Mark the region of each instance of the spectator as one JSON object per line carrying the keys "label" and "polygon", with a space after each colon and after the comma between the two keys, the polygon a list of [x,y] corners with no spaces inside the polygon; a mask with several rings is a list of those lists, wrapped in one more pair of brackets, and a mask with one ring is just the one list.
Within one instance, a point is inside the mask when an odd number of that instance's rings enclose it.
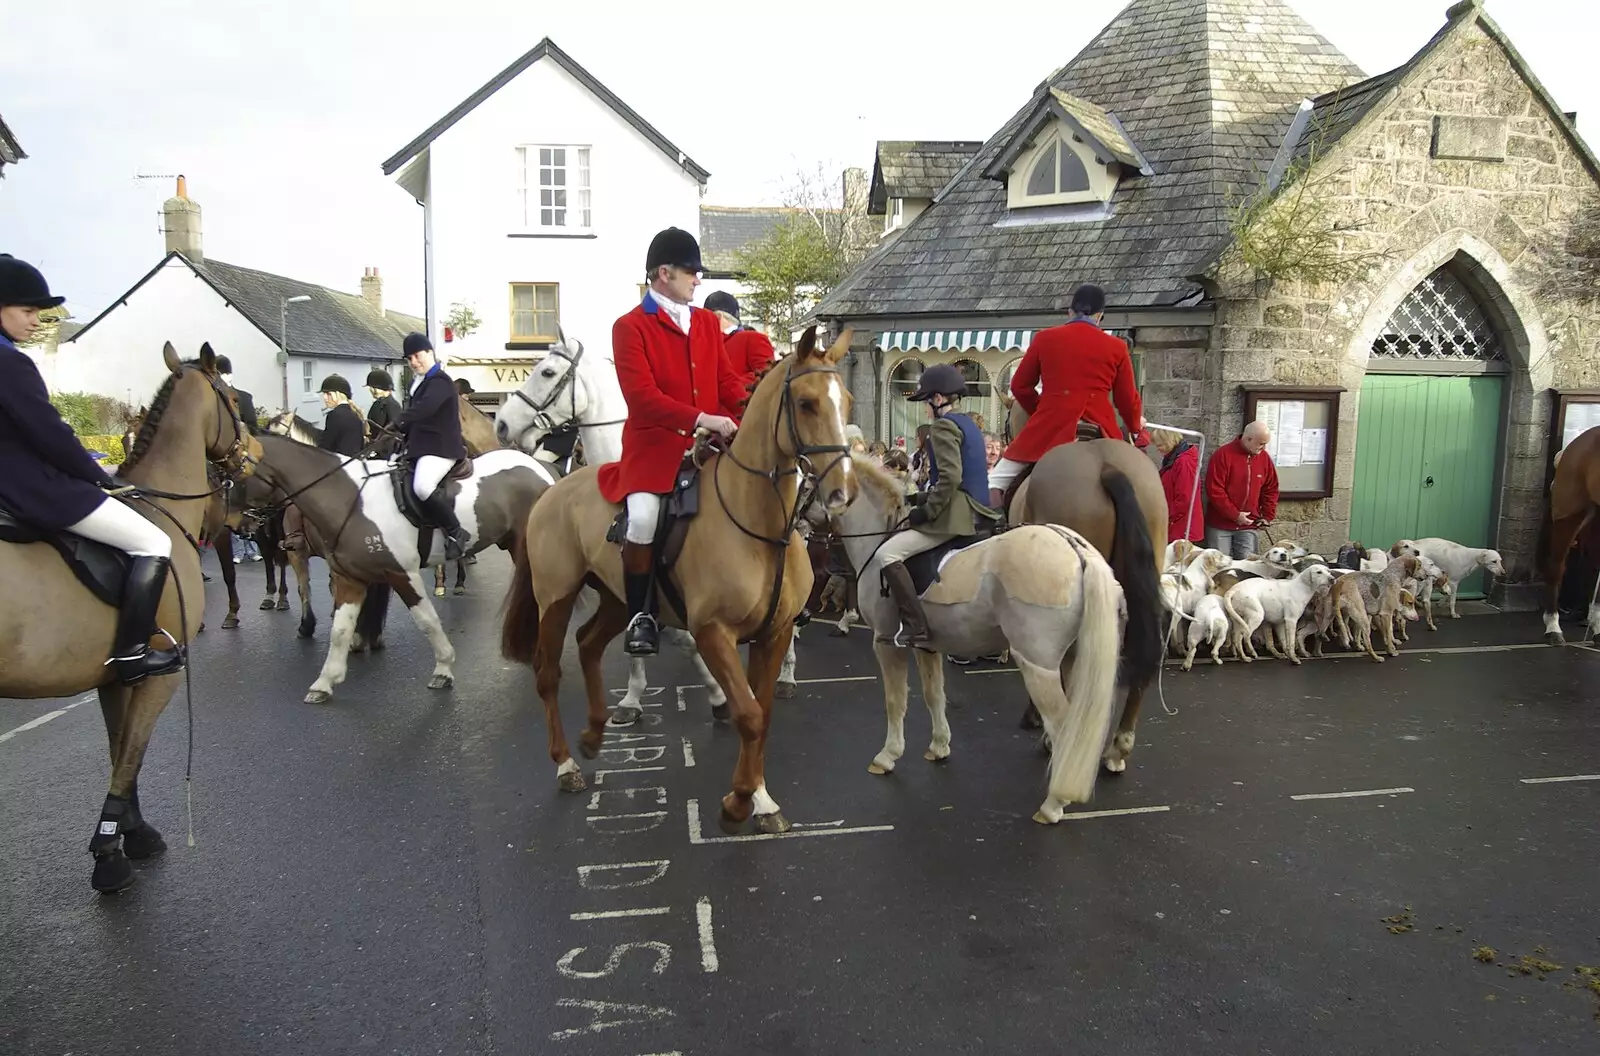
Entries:
{"label": "spectator", "polygon": [[1153,428],[1149,431],[1153,442],[1163,456],[1160,472],[1169,512],[1168,544],[1183,539],[1198,543],[1203,540],[1205,527],[1196,486],[1199,473],[1199,449],[1181,434],[1167,429]]}
{"label": "spectator", "polygon": [[1238,438],[1218,449],[1209,463],[1205,480],[1206,508],[1205,543],[1236,559],[1242,559],[1257,551],[1256,529],[1269,525],[1275,516],[1279,489],[1275,467],[1265,449],[1272,437],[1265,423],[1256,421],[1249,424]]}
{"label": "spectator", "polygon": [[1003,453],[1003,445],[999,438],[992,433],[985,433],[984,436],[987,466],[991,471]]}

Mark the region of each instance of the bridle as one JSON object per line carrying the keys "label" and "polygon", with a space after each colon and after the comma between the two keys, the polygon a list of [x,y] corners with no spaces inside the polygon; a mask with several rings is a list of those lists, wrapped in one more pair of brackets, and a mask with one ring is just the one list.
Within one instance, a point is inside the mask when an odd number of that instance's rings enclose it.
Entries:
{"label": "bridle", "polygon": [[[569,424],[581,428],[591,428],[622,424],[627,419],[599,422],[584,422],[579,419],[576,401],[578,367],[586,350],[580,343],[576,353],[569,353],[564,344],[549,348],[545,358],[557,357],[566,361],[568,366],[565,377],[537,402],[519,388],[512,393],[512,397],[520,400],[534,412],[532,422],[534,426],[546,432],[554,432]],[[564,421],[558,421],[548,412],[564,391],[568,394],[569,412]]]}

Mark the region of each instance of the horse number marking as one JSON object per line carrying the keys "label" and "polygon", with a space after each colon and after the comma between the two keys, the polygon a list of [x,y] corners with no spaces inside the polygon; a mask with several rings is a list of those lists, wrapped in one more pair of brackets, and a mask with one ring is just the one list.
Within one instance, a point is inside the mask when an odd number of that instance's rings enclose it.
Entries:
{"label": "horse number marking", "polygon": [[381,535],[371,535],[363,537],[363,541],[368,553],[372,554],[388,552],[389,549],[383,539]]}

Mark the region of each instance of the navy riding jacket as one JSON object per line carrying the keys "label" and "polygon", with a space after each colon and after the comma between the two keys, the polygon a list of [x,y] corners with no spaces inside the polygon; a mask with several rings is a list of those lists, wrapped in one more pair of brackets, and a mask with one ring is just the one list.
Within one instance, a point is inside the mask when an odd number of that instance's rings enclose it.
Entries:
{"label": "navy riding jacket", "polygon": [[466,458],[467,454],[461,431],[458,400],[460,395],[453,380],[436,364],[423,378],[400,417],[398,427],[406,436],[406,452],[412,458],[431,455],[457,460]]}
{"label": "navy riding jacket", "polygon": [[87,451],[50,402],[47,389],[34,361],[0,332],[0,503],[18,518],[49,529],[65,528],[82,520],[107,499],[100,485],[116,486],[114,481]]}

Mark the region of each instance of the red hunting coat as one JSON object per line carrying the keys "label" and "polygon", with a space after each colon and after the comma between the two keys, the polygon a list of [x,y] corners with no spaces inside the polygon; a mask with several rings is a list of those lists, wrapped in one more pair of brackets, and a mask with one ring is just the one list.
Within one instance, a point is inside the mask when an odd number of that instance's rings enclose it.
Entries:
{"label": "red hunting coat", "polygon": [[700,413],[734,415],[746,397],[742,374],[729,360],[717,315],[700,308],[691,308],[690,334],[684,335],[668,313],[661,311],[650,296],[613,324],[612,342],[616,368],[629,413],[623,427],[621,460],[601,466],[598,476],[600,490],[607,502],[620,503],[632,492],[670,493],[684,454],[690,449],[696,421]]}
{"label": "red hunting coat", "polygon": [[[1036,462],[1052,447],[1075,440],[1080,418],[1097,423],[1107,438],[1121,439],[1116,412],[1131,425],[1141,422],[1142,408],[1127,343],[1086,320],[1079,320],[1037,333],[1011,380],[1011,395],[1031,415],[1020,433],[1003,454],[1014,462]],[[1042,394],[1034,390],[1043,380]]]}
{"label": "red hunting coat", "polygon": [[735,370],[745,373],[751,379],[761,374],[775,358],[775,350],[767,336],[755,330],[741,328],[725,336],[725,342],[730,360]]}

